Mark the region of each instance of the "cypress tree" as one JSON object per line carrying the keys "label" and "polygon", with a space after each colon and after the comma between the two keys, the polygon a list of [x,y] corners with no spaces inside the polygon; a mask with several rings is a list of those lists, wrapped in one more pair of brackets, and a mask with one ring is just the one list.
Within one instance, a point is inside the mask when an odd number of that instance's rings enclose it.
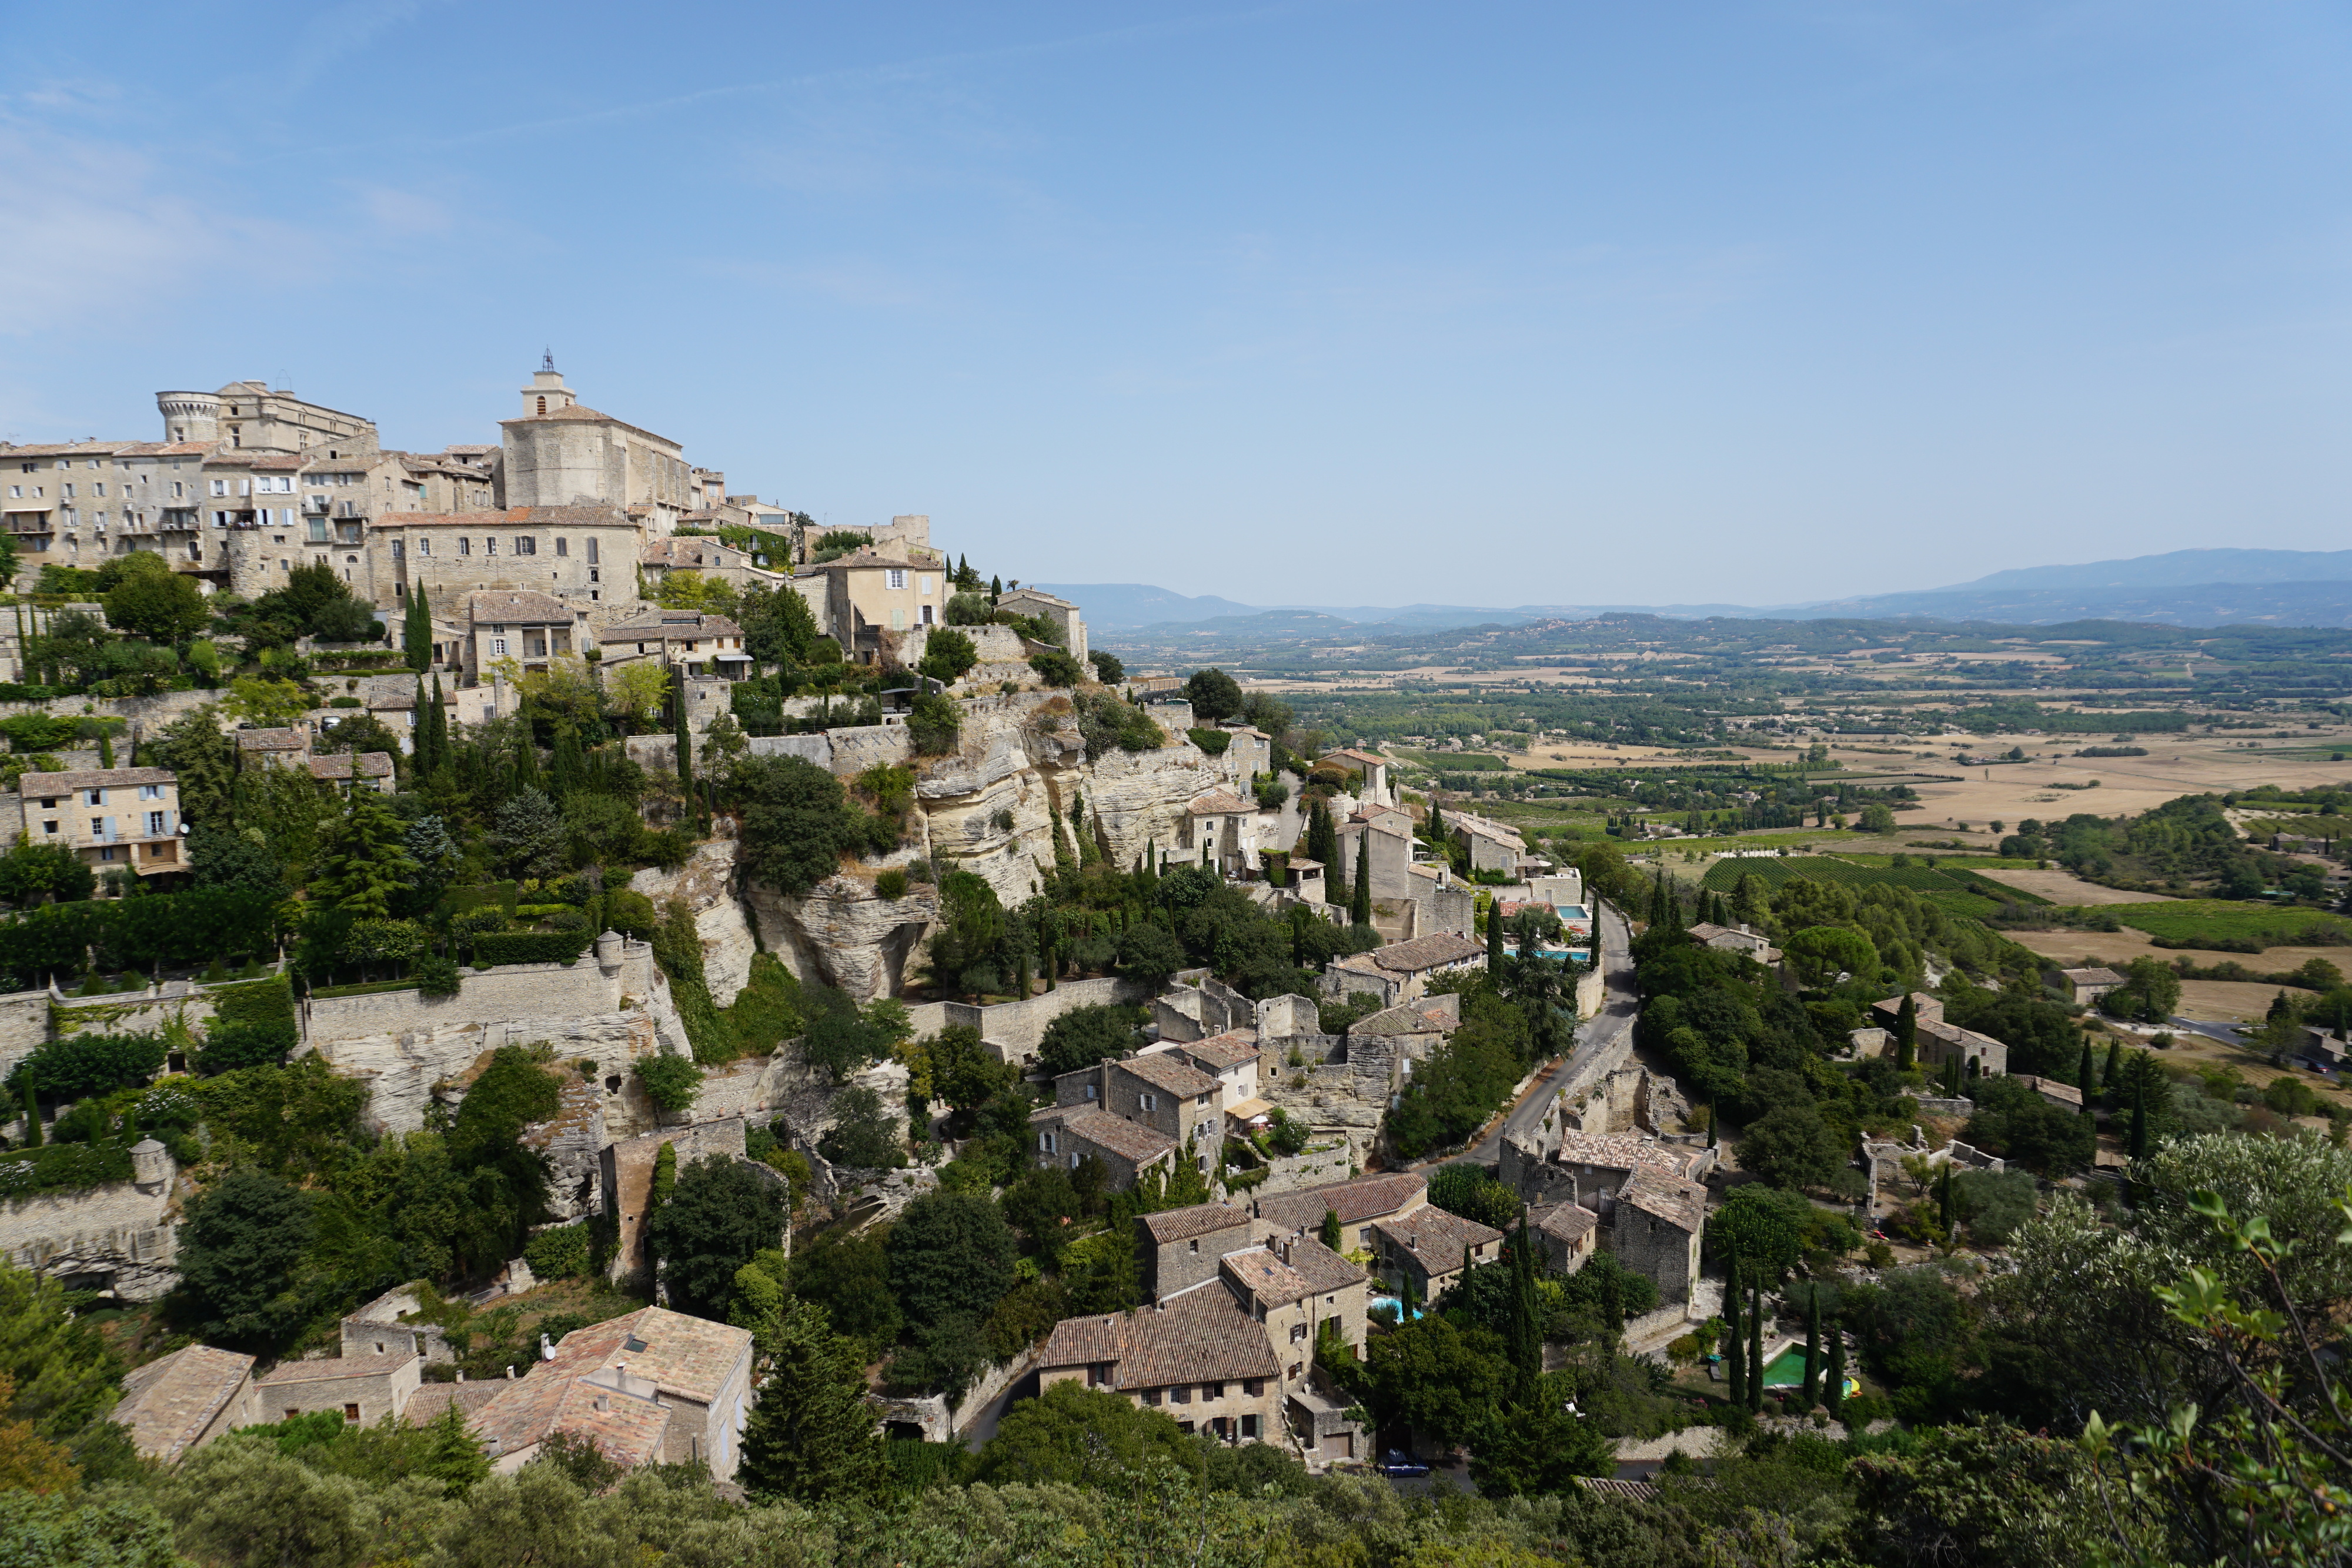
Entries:
{"label": "cypress tree", "polygon": [[1762,1411],[1767,1366],[1762,1354],[1761,1280],[1750,1286],[1748,1318],[1748,1407],[1753,1414]]}
{"label": "cypress tree", "polygon": [[518,733],[515,760],[515,789],[517,792],[526,788],[536,789],[541,787],[541,778],[530,719],[525,717]]}
{"label": "cypress tree", "polygon": [[1948,1236],[1953,1232],[1954,1224],[1952,1188],[1952,1169],[1950,1162],[1947,1161],[1942,1166],[1937,1186],[1938,1220]]}
{"label": "cypress tree", "polygon": [[1821,1401],[1832,1420],[1840,1419],[1844,1395],[1845,1367],[1843,1335],[1833,1329],[1829,1341],[1827,1368]]}
{"label": "cypress tree", "polygon": [[425,586],[421,582],[414,586],[408,598],[404,624],[404,646],[407,665],[420,674],[431,665],[432,626],[427,597]]}
{"label": "cypress tree", "polygon": [[1910,1071],[1915,1066],[1916,1037],[1916,1009],[1913,995],[1906,991],[1899,1007],[1895,1028],[1897,1070]]}
{"label": "cypress tree", "polygon": [[2136,1162],[2146,1160],[2149,1151],[2149,1121],[2145,1082],[2136,1081],[2133,1087],[2129,1144],[2129,1157]]}
{"label": "cypress tree", "polygon": [[[1524,1211],[1512,1251],[1512,1280],[1513,1292],[1509,1325],[1509,1356],[1519,1375],[1519,1394],[1524,1399],[1542,1373],[1542,1338],[1533,1243],[1528,1219]],[[1336,1214],[1327,1209],[1326,1232],[1339,1229]]]}
{"label": "cypress tree", "polygon": [[1728,1264],[1722,1314],[1725,1374],[1729,1402],[1737,1407],[1746,1405],[1746,1356],[1741,1309],[1741,1272],[1736,1254]]}
{"label": "cypress tree", "polygon": [[558,727],[551,770],[551,792],[559,801],[567,794],[583,787],[586,781],[586,765],[575,729],[568,724]]}
{"label": "cypress tree", "polygon": [[25,1146],[37,1148],[43,1145],[43,1132],[36,1089],[28,1073],[24,1090],[24,1114],[26,1125]]}
{"label": "cypress tree", "polygon": [[1810,1411],[1818,1404],[1822,1367],[1822,1324],[1818,1287],[1812,1291],[1808,1318],[1808,1332],[1801,1405],[1803,1410]]}
{"label": "cypress tree", "polygon": [[454,759],[447,727],[447,719],[439,674],[436,671],[433,685],[430,713],[433,734],[434,769],[437,773],[451,768]]}
{"label": "cypress tree", "polygon": [[2084,1036],[2078,1067],[2078,1084],[2081,1093],[2081,1101],[2078,1114],[2088,1115],[2092,1113],[2092,1104],[2094,1061],[2089,1034]]}
{"label": "cypress tree", "polygon": [[1368,834],[1359,840],[1354,879],[1351,887],[1350,916],[1352,925],[1369,926],[1371,923],[1371,902],[1367,864]]}
{"label": "cypress tree", "polygon": [[1025,999],[1029,997],[1031,985],[1030,960],[1027,953],[1023,953],[1016,958],[1014,992],[1015,999]]}
{"label": "cypress tree", "polygon": [[2116,1080],[2120,1069],[2120,1038],[2113,1038],[2110,1044],[2101,1076],[2101,1086],[2112,1095]]}
{"label": "cypress tree", "polygon": [[415,680],[413,702],[412,768],[414,775],[420,779],[429,776],[433,770],[431,720],[425,700],[421,674]]}
{"label": "cypress tree", "polygon": [[1603,1275],[1601,1305],[1602,1323],[1607,1347],[1612,1355],[1621,1350],[1624,1316],[1622,1283],[1619,1272],[1613,1269]]}
{"label": "cypress tree", "polygon": [[1711,1149],[1719,1147],[1719,1111],[1711,1102],[1707,1108],[1708,1118],[1707,1139],[1707,1147]]}
{"label": "cypress tree", "polygon": [[1486,916],[1486,936],[1488,973],[1499,977],[1502,971],[1504,948],[1502,919],[1499,908],[1499,900],[1490,900]]}

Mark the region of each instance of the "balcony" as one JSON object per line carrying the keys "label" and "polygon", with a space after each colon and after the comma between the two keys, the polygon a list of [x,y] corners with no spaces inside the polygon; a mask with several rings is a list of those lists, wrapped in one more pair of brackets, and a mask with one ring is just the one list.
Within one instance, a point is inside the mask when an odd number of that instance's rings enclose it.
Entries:
{"label": "balcony", "polygon": [[364,502],[353,500],[345,500],[333,503],[332,516],[338,518],[352,518],[363,519],[370,514]]}
{"label": "balcony", "polygon": [[325,515],[330,511],[332,504],[329,497],[321,495],[310,495],[305,497],[302,509],[307,514]]}

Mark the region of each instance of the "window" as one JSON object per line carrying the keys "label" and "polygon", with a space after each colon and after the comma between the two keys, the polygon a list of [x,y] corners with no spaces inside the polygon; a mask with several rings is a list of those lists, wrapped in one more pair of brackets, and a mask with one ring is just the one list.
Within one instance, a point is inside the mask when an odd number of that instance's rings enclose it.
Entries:
{"label": "window", "polygon": [[934,606],[926,603],[920,606],[920,624],[928,627],[934,624]]}
{"label": "window", "polygon": [[1307,1337],[1307,1328],[1304,1323],[1293,1324],[1290,1333],[1290,1343],[1295,1344],[1304,1343]]}
{"label": "window", "polygon": [[932,580],[929,575],[926,574],[919,577],[919,593],[922,595],[929,595],[933,592]]}
{"label": "window", "polygon": [[96,806],[105,804],[104,789],[100,787],[85,790],[86,804]]}
{"label": "window", "polygon": [[1147,1406],[1156,1407],[1162,1404],[1163,1396],[1162,1390],[1156,1388],[1143,1390],[1141,1394],[1142,1402]]}
{"label": "window", "polygon": [[55,834],[58,831],[58,823],[52,820],[44,821],[45,834]]}
{"label": "window", "polygon": [[9,489],[9,495],[11,498],[23,498],[23,486],[19,485],[12,485]]}
{"label": "window", "polygon": [[76,486],[73,483],[68,482],[61,486],[61,497],[68,499],[74,498],[77,493]]}
{"label": "window", "polygon": [[586,559],[592,566],[599,563],[598,541],[592,537],[585,541],[586,549]]}
{"label": "window", "polygon": [[1287,1375],[1288,1379],[1295,1381],[1300,1376],[1303,1370],[1303,1363],[1292,1363],[1290,1366]]}
{"label": "window", "polygon": [[90,821],[90,833],[95,838],[100,838],[104,836],[104,827],[103,819],[92,818]]}
{"label": "window", "polygon": [[536,554],[536,538],[518,535],[513,541],[513,553],[517,556],[527,556]]}
{"label": "window", "polygon": [[160,800],[162,796],[162,786],[155,784],[141,785],[139,798],[143,800]]}
{"label": "window", "polygon": [[390,550],[392,559],[396,562],[402,561],[404,558],[404,542],[395,538],[391,544]]}
{"label": "window", "polygon": [[1039,1146],[1041,1153],[1056,1153],[1055,1135],[1053,1132],[1042,1132],[1039,1135]]}
{"label": "window", "polygon": [[1193,1239],[1189,1242],[1189,1252],[1193,1255],[1198,1255],[1200,1249],[1199,1239]]}
{"label": "window", "polygon": [[457,553],[461,558],[470,555],[471,551],[470,548],[471,542],[469,538],[460,537],[457,541]]}
{"label": "window", "polygon": [[1241,1417],[1241,1437],[1245,1439],[1256,1439],[1259,1436],[1259,1426],[1260,1418],[1255,1415],[1245,1415]]}
{"label": "window", "polygon": [[485,538],[485,545],[484,555],[489,557],[495,557],[497,553],[495,537]]}
{"label": "window", "polygon": [[1190,1385],[1175,1385],[1171,1391],[1172,1402],[1179,1405],[1188,1405],[1192,1402],[1192,1390]]}
{"label": "window", "polygon": [[507,639],[501,637],[491,639],[491,653],[494,657],[506,655],[508,651]]}
{"label": "window", "polygon": [[1221,1382],[1209,1382],[1202,1385],[1202,1396],[1204,1401],[1220,1399],[1225,1396],[1225,1385]]}
{"label": "window", "polygon": [[907,585],[907,574],[905,570],[898,569],[891,569],[887,571],[887,587],[892,591],[904,590]]}
{"label": "window", "polygon": [[555,553],[558,558],[568,558],[568,538],[559,538],[555,539]]}
{"label": "window", "polygon": [[1144,1092],[1139,1097],[1140,1108],[1147,1112],[1157,1111],[1157,1096],[1150,1092]]}
{"label": "window", "polygon": [[360,1420],[360,1406],[355,1403],[346,1403],[343,1406],[343,1412],[345,1419],[350,1422],[356,1422]]}
{"label": "window", "polygon": [[101,498],[105,496],[105,482],[94,482],[91,486],[93,497]]}
{"label": "window", "polygon": [[1075,1170],[1078,1168],[1081,1163],[1081,1156],[1077,1152],[1074,1151],[1067,1155],[1069,1168]]}

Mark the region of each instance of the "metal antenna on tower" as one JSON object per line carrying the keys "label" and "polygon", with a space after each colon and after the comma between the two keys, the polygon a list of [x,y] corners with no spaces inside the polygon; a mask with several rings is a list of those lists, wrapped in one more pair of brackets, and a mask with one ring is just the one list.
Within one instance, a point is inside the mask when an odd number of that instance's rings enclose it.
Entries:
{"label": "metal antenna on tower", "polygon": [[542,371],[552,372],[555,369],[552,359],[551,346],[543,349]]}

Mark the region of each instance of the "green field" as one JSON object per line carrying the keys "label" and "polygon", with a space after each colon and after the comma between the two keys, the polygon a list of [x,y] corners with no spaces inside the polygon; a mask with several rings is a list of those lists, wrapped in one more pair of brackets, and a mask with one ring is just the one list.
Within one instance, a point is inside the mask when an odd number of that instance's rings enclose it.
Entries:
{"label": "green field", "polygon": [[1933,869],[1916,863],[1906,866],[1860,864],[1853,860],[1816,855],[1718,861],[1710,867],[1699,885],[1711,892],[1732,892],[1743,875],[1755,874],[1771,889],[1796,878],[1850,886],[1898,886],[1911,889],[1952,914],[1980,917],[2001,903],[2040,904],[2045,901],[1948,865]]}
{"label": "green field", "polygon": [[1473,772],[1493,772],[1508,771],[1508,759],[1499,755],[1470,752],[1455,753],[1413,751],[1402,754],[1424,767],[1434,770]]}
{"label": "green field", "polygon": [[[2352,942],[2352,920],[2315,910],[2278,908],[2226,900],[2180,900],[2154,903],[2099,906],[2097,912],[2163,943],[2191,946],[2219,942],[2255,942],[2263,946],[2322,946]],[[2313,932],[2326,933],[2319,942],[2308,940]]]}

